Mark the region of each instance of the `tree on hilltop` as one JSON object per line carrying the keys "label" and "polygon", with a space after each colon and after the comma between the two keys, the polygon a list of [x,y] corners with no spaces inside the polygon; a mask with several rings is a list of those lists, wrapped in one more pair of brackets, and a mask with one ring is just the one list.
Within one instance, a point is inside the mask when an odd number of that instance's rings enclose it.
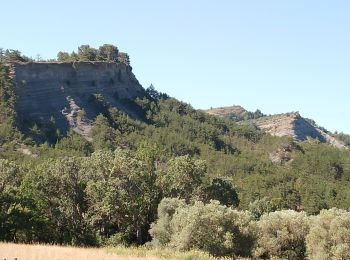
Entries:
{"label": "tree on hilltop", "polygon": [[82,45],[78,47],[78,56],[80,61],[95,61],[97,56],[98,52],[96,49],[92,48],[88,45]]}
{"label": "tree on hilltop", "polygon": [[119,51],[117,47],[111,44],[105,44],[101,46],[100,45],[98,52],[97,59],[103,61],[115,62],[119,59],[118,58]]}

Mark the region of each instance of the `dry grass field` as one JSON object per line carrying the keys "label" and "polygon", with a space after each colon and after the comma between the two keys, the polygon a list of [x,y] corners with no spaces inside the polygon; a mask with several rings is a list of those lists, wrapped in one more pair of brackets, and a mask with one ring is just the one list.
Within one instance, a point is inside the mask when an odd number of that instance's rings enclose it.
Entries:
{"label": "dry grass field", "polygon": [[0,259],[13,260],[17,257],[17,260],[64,260],[68,259],[89,260],[97,259],[106,260],[114,260],[149,259],[149,260],[158,258],[154,257],[148,257],[120,256],[104,248],[99,249],[97,248],[80,248],[46,245],[32,245],[16,244],[0,243]]}
{"label": "dry grass field", "polygon": [[170,259],[203,260],[208,260],[219,259],[210,256],[206,253],[194,251],[186,252],[175,252],[171,250],[155,249],[148,249],[144,247],[136,248],[115,247],[113,248],[86,248],[68,247],[52,245],[31,245],[7,243],[0,243],[0,260],[13,260],[17,257],[17,260],[68,260],[72,259],[76,260],[129,260],[134,259],[141,260]]}

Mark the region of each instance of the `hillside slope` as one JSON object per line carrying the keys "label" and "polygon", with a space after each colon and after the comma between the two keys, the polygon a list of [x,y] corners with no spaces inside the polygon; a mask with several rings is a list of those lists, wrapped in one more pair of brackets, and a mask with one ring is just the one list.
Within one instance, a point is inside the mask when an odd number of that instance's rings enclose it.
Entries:
{"label": "hillside slope", "polygon": [[344,148],[347,146],[341,141],[332,136],[328,133],[316,126],[311,124],[308,120],[300,116],[299,113],[287,113],[278,115],[264,117],[254,120],[254,124],[259,128],[275,136],[289,136],[293,137],[296,141],[304,141],[308,139],[308,138],[317,139],[321,142],[330,144],[336,147],[340,148]]}
{"label": "hillside slope", "polygon": [[[199,201],[213,205],[215,213],[220,206],[209,202],[215,200],[227,206],[250,211],[258,217],[273,210],[284,209],[304,210],[309,214],[318,214],[321,210],[336,207],[348,210],[350,203],[350,150],[336,148],[318,141],[298,142],[287,136],[274,136],[258,129],[253,123],[277,135],[277,131],[288,133],[291,128],[301,140],[303,135],[298,135],[292,128],[309,129],[307,123],[314,126],[313,121],[301,120],[295,115],[269,122],[259,110],[253,113],[243,111],[242,115],[233,119],[209,115],[152,88],[143,90],[130,74],[130,81],[109,83],[108,71],[118,71],[118,63],[108,65],[106,70],[98,67],[110,63],[78,62],[78,69],[72,67],[74,63],[38,63],[40,73],[12,70],[10,80],[8,70],[0,63],[0,178],[5,181],[0,193],[1,206],[0,229],[0,240],[22,242],[34,242],[90,245],[129,244],[142,244],[150,240],[149,229],[158,216],[157,207],[164,198],[182,199],[195,204]],[[86,136],[69,123],[75,120],[86,120],[86,127],[91,127],[90,133]],[[17,130],[17,121],[25,125],[26,115],[35,121],[33,126],[27,126],[28,134]],[[61,131],[59,118],[74,130],[65,134],[54,134]],[[40,133],[39,123],[46,120],[52,123]],[[267,127],[278,122],[282,125],[280,131]],[[93,68],[80,75],[84,66]],[[59,73],[61,66],[70,73]],[[191,211],[193,207],[188,204],[183,206]],[[48,65],[59,69],[44,69]],[[208,214],[208,224],[214,219]],[[318,133],[312,131],[304,136]],[[33,66],[27,62],[23,66]],[[58,88],[63,81],[63,89]],[[216,219],[221,220],[221,212]]]}
{"label": "hillside slope", "polygon": [[224,117],[228,116],[232,114],[236,115],[240,115],[239,116],[248,111],[243,108],[243,107],[236,105],[232,106],[224,107],[212,108],[205,110],[208,114],[217,116]]}
{"label": "hillside slope", "polygon": [[312,139],[316,139],[323,143],[328,143],[338,148],[345,148],[346,146],[344,142],[339,140],[318,126],[310,120],[302,117],[296,112],[267,116],[260,114],[254,117],[254,113],[250,112],[239,106],[231,106],[227,107],[213,108],[204,111],[209,114],[225,118],[230,118],[243,124],[246,123],[253,124],[259,129],[274,136],[280,136],[278,137],[289,136],[298,141],[304,141],[310,138]]}

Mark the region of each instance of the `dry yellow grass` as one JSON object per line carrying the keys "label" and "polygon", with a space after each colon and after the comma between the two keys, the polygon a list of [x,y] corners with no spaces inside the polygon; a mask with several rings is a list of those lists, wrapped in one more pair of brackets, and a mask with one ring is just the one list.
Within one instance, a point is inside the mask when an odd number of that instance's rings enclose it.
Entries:
{"label": "dry yellow grass", "polygon": [[158,258],[150,256],[150,257],[120,256],[104,248],[99,249],[97,248],[81,248],[67,247],[51,245],[28,245],[20,244],[4,243],[0,243],[0,259],[13,260],[17,257],[17,260],[67,260],[71,259],[78,260],[126,260],[136,259],[140,260],[145,259],[149,260],[158,259]]}
{"label": "dry yellow grass", "polygon": [[178,260],[226,260],[230,258],[216,258],[204,252],[192,250],[194,251],[181,252],[168,249],[162,249],[143,247],[125,247],[121,246],[106,248],[84,248],[50,245],[34,245],[5,243],[0,243],[0,260],[6,259],[7,260],[13,260],[17,257],[17,260],[83,260],[132,260],[130,259],[143,260],[169,259]]}

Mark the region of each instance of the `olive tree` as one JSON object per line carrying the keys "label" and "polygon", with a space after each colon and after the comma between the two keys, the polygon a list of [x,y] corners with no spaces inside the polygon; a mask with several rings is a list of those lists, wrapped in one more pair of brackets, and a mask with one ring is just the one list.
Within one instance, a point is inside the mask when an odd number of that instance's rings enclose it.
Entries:
{"label": "olive tree", "polygon": [[249,256],[255,240],[254,224],[251,222],[252,218],[251,214],[246,211],[238,211],[226,206],[220,205],[218,201],[212,201],[208,204],[198,201],[193,204],[184,204],[184,200],[170,199],[164,199],[160,205],[159,210],[159,219],[152,226],[150,232],[154,240],[155,245],[165,246],[179,250],[186,250],[197,249],[206,251],[213,255],[222,256],[226,255],[231,256]]}
{"label": "olive tree", "polygon": [[295,259],[303,259],[306,251],[305,238],[309,231],[308,218],[305,212],[298,212],[291,210],[282,210],[263,215],[258,222],[258,227],[259,231],[258,235],[257,246],[254,253],[255,257],[260,258]]}
{"label": "olive tree", "polygon": [[306,239],[307,243],[307,251],[309,259],[321,260],[332,259],[350,259],[350,212],[339,209],[333,208],[329,210],[322,210],[320,214],[311,218],[310,231]]}
{"label": "olive tree", "polygon": [[178,209],[187,207],[185,200],[174,198],[164,198],[158,206],[158,212],[157,210],[158,220],[151,225],[150,233],[153,238],[152,243],[154,246],[158,246],[162,247],[166,245],[170,242],[172,234],[172,230],[170,224],[174,214],[175,214]]}

